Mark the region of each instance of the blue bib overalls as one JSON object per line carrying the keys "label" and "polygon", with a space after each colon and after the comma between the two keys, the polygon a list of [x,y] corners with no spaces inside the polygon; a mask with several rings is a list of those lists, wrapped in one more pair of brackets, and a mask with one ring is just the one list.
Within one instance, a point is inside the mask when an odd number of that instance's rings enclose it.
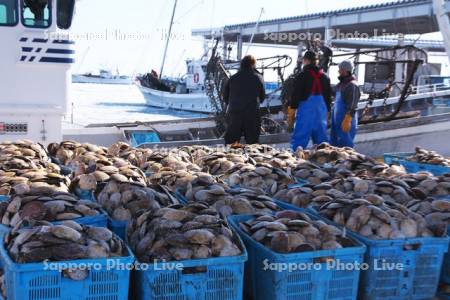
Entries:
{"label": "blue bib overalls", "polygon": [[353,118],[350,131],[346,133],[342,131],[341,126],[342,123],[348,110],[344,101],[342,97],[341,91],[337,91],[336,96],[336,101],[334,107],[332,116],[331,133],[331,137],[330,141],[331,145],[338,147],[354,147],[354,139],[356,135],[357,129],[358,120],[356,112]]}
{"label": "blue bib overalls", "polygon": [[314,78],[312,90],[311,94],[306,101],[301,101],[297,110],[297,114],[295,127],[291,142],[292,149],[296,151],[299,146],[305,149],[311,138],[314,144],[319,144],[324,142],[328,142],[327,129],[327,113],[328,113],[324,98],[322,94],[322,88],[320,80],[323,73],[321,72],[315,72],[311,70],[311,74]]}

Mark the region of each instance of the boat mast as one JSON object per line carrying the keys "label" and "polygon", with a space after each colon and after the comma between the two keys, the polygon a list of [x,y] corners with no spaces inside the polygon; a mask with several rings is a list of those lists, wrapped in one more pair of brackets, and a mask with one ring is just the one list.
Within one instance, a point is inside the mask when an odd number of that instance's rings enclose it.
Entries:
{"label": "boat mast", "polygon": [[246,55],[247,55],[253,43],[254,37],[258,29],[262,16],[264,13],[264,7],[262,7],[256,24],[253,32],[252,33],[249,43],[248,47],[247,48],[245,56]]}
{"label": "boat mast", "polygon": [[449,18],[446,13],[445,8],[445,1],[443,0],[433,0],[434,10],[434,12],[436,16],[440,30],[442,34],[444,43],[449,60],[450,62],[450,22]]}
{"label": "boat mast", "polygon": [[173,10],[169,27],[169,31],[168,33],[166,42],[165,47],[162,63],[160,71],[160,78],[162,78],[167,52],[171,36],[171,35],[173,24],[175,14],[178,0],[175,0]]}
{"label": "boat mast", "polygon": [[83,65],[88,53],[90,50],[90,45],[85,51],[82,56],[80,63],[78,65],[76,72],[76,74],[79,74],[80,70],[82,66]]}

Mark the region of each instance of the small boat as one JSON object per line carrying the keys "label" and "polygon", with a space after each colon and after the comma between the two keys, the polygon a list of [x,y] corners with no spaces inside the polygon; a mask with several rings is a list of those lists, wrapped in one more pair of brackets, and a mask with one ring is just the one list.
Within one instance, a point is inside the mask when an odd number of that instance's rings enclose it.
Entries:
{"label": "small boat", "polygon": [[103,69],[99,69],[99,74],[85,73],[87,74],[72,74],[72,83],[80,83],[103,84],[110,84],[127,85],[131,85],[133,81],[132,77],[118,74],[120,73],[113,74],[110,70]]}

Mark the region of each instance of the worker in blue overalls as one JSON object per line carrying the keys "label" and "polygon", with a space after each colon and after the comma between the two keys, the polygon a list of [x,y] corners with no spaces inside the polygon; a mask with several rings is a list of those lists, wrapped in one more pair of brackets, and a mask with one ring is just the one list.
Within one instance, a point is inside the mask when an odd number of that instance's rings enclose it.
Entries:
{"label": "worker in blue overalls", "polygon": [[299,147],[306,148],[312,138],[313,144],[318,144],[329,141],[327,134],[327,122],[329,114],[331,110],[331,101],[332,91],[329,78],[318,66],[318,55],[312,51],[306,51],[302,58],[303,62],[303,69],[294,80],[294,87],[288,111],[288,126],[292,128],[295,122],[295,127],[291,142],[292,149],[296,151]]}
{"label": "worker in blue overalls", "polygon": [[354,140],[356,135],[358,122],[357,113],[358,102],[359,102],[361,95],[360,89],[353,74],[353,65],[351,61],[346,60],[339,64],[339,83],[336,87],[336,99],[332,115],[331,134],[330,142],[333,146],[342,147],[354,147]]}

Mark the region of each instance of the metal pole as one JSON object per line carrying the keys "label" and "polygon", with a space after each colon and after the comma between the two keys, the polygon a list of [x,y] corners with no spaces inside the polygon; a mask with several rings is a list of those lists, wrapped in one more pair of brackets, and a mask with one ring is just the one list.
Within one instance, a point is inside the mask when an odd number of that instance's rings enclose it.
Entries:
{"label": "metal pole", "polygon": [[[358,82],[359,74],[359,68],[360,56],[358,53],[355,57],[355,68],[354,73],[357,80]],[[361,51],[359,50],[361,49],[357,49],[357,52]]]}
{"label": "metal pole", "polygon": [[433,0],[433,3],[434,13],[436,16],[441,34],[442,34],[444,43],[449,61],[450,59],[450,21],[448,15],[446,14],[445,7],[446,4],[444,0]]}
{"label": "metal pole", "polygon": [[250,39],[249,44],[246,51],[245,55],[247,55],[251,46],[252,46],[253,40],[257,30],[258,30],[259,24],[261,20],[262,16],[264,12],[264,8],[261,8],[261,11],[258,19],[253,32]]}
{"label": "metal pole", "polygon": [[175,0],[172,14],[168,33],[164,52],[163,59],[160,71],[160,78],[162,78],[167,52],[171,36],[171,35],[173,24],[175,14],[178,0]]}
{"label": "metal pole", "polygon": [[[394,74],[395,78],[394,81],[398,83],[399,83],[403,82],[405,78],[406,68],[407,64],[401,63],[396,63],[394,66],[395,69]],[[400,50],[396,50],[396,60],[407,60],[406,55],[407,51],[402,50],[398,49]],[[398,37],[398,46],[404,46],[405,42],[404,40],[404,36],[403,35]],[[398,89],[394,90],[393,96],[397,96],[401,93]],[[399,86],[403,86],[401,85],[399,84]]]}
{"label": "metal pole", "polygon": [[243,39],[241,34],[239,34],[237,38],[237,60],[241,60],[242,58]]}

